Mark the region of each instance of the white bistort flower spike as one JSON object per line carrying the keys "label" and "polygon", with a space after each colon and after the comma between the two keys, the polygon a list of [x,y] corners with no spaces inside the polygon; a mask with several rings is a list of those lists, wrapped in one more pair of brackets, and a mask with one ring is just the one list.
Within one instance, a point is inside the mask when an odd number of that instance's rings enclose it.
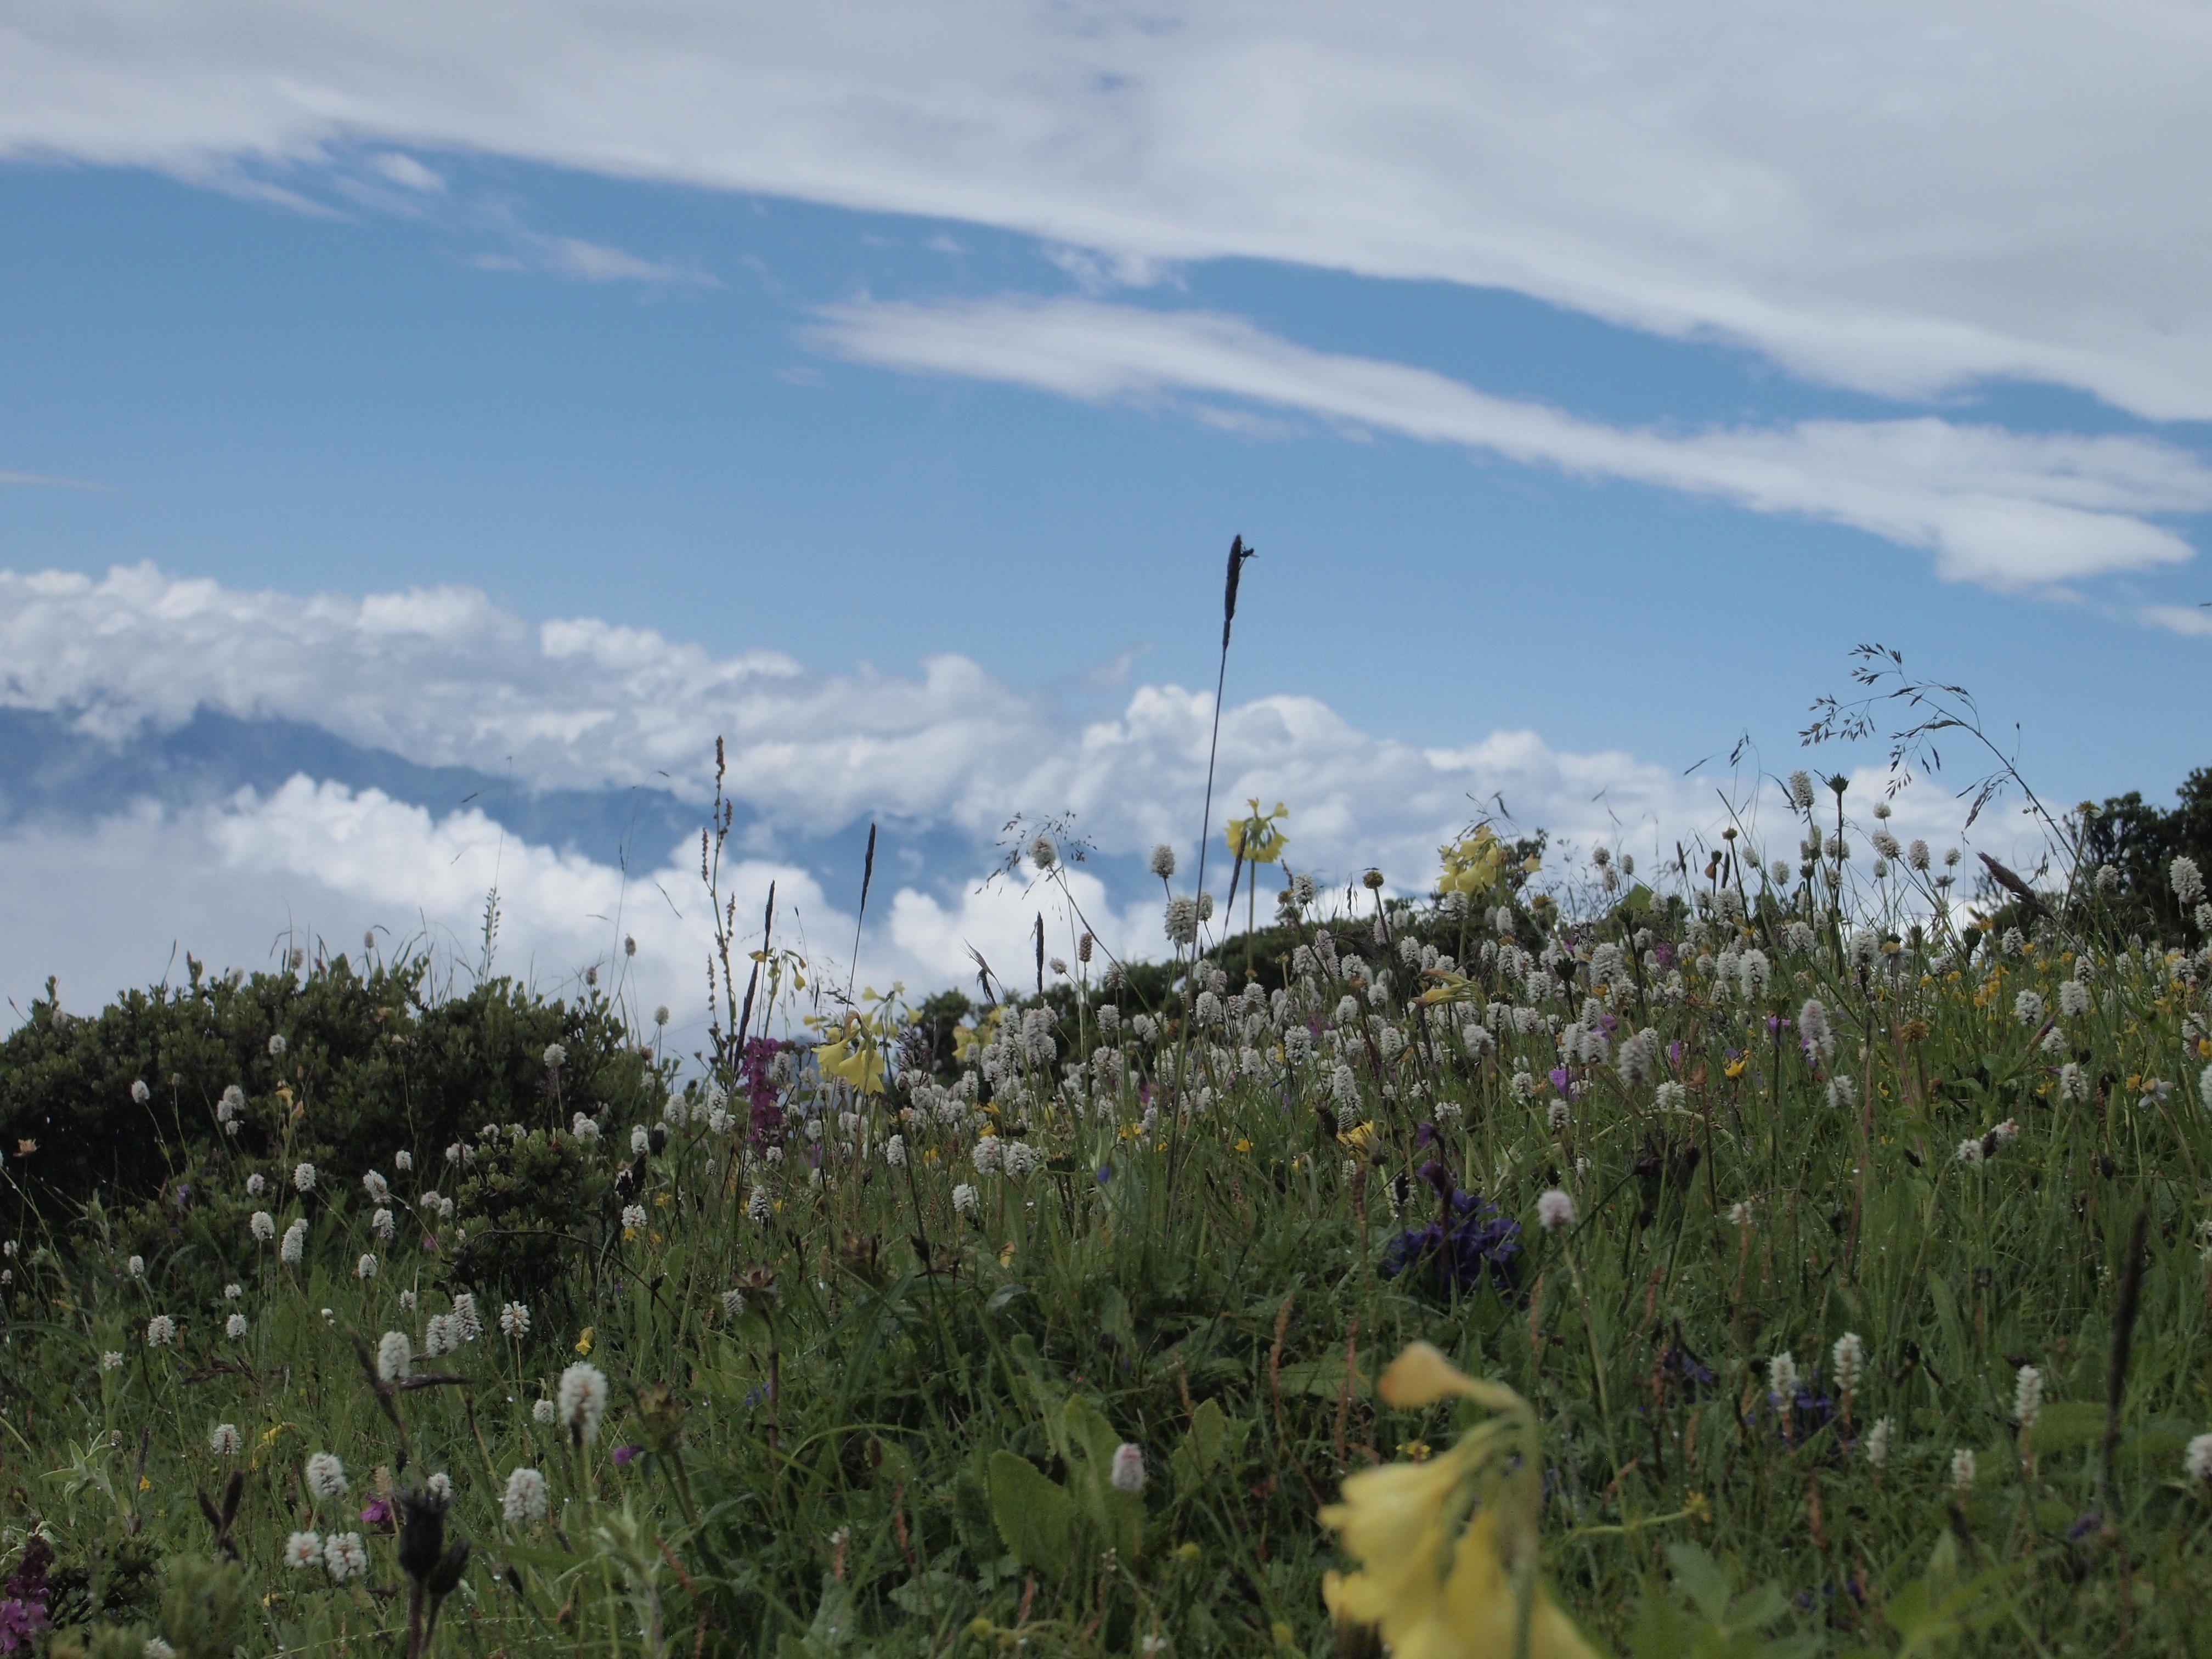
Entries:
{"label": "white bistort flower spike", "polygon": [[542,1474],[535,1468],[525,1467],[512,1470],[506,1485],[502,1505],[505,1520],[512,1523],[532,1523],[544,1519],[549,1510],[548,1487]]}
{"label": "white bistort flower spike", "polygon": [[285,1552],[286,1565],[295,1569],[306,1568],[315,1565],[322,1557],[322,1540],[315,1531],[294,1531],[288,1539]]}
{"label": "white bistort flower spike", "polygon": [[349,1481],[342,1462],[334,1454],[318,1451],[308,1458],[305,1469],[306,1482],[312,1495],[319,1501],[333,1502],[343,1497],[348,1490]]}
{"label": "white bistort flower spike", "polygon": [[581,1444],[595,1439],[607,1402],[608,1388],[606,1377],[598,1368],[584,1361],[567,1366],[560,1379],[557,1392],[558,1419],[568,1428],[573,1438]]}
{"label": "white bistort flower spike", "polygon": [[1537,1212],[1540,1224],[1546,1232],[1554,1232],[1573,1225],[1577,1218],[1576,1206],[1572,1196],[1562,1189],[1554,1188],[1541,1194],[1537,1200]]}

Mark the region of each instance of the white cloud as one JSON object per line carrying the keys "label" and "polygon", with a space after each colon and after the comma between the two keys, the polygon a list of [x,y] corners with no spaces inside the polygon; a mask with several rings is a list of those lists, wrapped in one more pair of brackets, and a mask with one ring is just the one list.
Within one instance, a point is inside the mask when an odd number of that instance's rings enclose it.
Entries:
{"label": "white cloud", "polygon": [[369,158],[369,167],[386,180],[414,191],[434,194],[444,192],[447,182],[440,174],[413,157],[398,152],[381,152]]}
{"label": "white cloud", "polygon": [[422,0],[367,6],[340,0],[84,0],[17,11],[0,46],[0,153],[163,167],[240,185],[247,170],[310,188],[290,167],[361,143],[511,155],[569,167],[991,223],[1101,254],[1103,272],[1229,255],[1510,289],[1650,331],[1738,340],[1816,377],[1887,392],[1923,393],[1976,376],[2023,376],[2078,386],[2154,418],[2212,416],[2212,208],[2197,160],[2212,147],[2212,38],[2191,9],[2134,0],[2092,8],[1923,0],[1751,9],[1702,0],[1637,7],[1414,4],[1387,12],[1309,0],[1188,0],[1181,5],[719,5],[672,0],[650,14],[590,0],[548,0],[518,29],[506,15]]}
{"label": "white cloud", "polygon": [[[730,779],[738,798],[800,835],[883,815],[892,842],[950,828],[969,849],[916,870],[880,860],[858,975],[921,989],[971,981],[970,945],[1016,986],[1035,973],[1031,927],[1042,914],[1048,954],[1073,958],[1074,930],[1091,927],[1114,955],[1157,956],[1162,947],[1157,895],[1119,896],[1089,867],[1069,872],[1080,918],[1068,916],[1050,884],[978,883],[992,833],[1013,812],[1072,812],[1103,854],[1133,855],[1159,840],[1178,847],[1188,889],[1212,708],[1206,692],[1139,684],[1114,715],[1077,722],[957,657],[935,659],[918,678],[817,675],[772,653],[722,658],[652,632],[579,619],[534,628],[471,589],[450,588],[354,598],[240,592],[140,567],[104,579],[0,572],[0,705],[72,714],[88,744],[210,708],[308,722],[423,763],[477,763],[540,787],[672,786],[703,805],[714,736],[731,738]],[[631,872],[518,839],[476,808],[448,814],[301,775],[273,792],[185,810],[145,805],[93,824],[27,822],[0,836],[1,991],[23,1008],[47,972],[59,973],[76,1010],[163,973],[173,942],[216,965],[258,966],[295,938],[351,951],[367,927],[430,941],[447,964],[475,964],[486,894],[501,895],[497,967],[557,992],[596,963],[614,980],[624,934],[641,946],[623,988],[638,1010],[670,1004],[685,1050],[700,1041],[699,988],[711,929],[691,843],[654,850]],[[1440,843],[1476,817],[1498,811],[1581,848],[1601,837],[1653,868],[1729,820],[1709,770],[1686,779],[1627,753],[1565,753],[1523,731],[1425,749],[1358,729],[1315,698],[1273,696],[1226,708],[1221,722],[1218,815],[1251,796],[1291,803],[1289,867],[1340,881],[1377,864],[1401,891],[1426,884]],[[748,919],[777,883],[780,930],[821,963],[848,961],[855,918],[796,862],[733,843],[726,887]],[[1771,788],[1748,775],[1721,779],[1757,836],[1792,839]],[[1899,823],[1936,837],[1960,812],[1940,787],[1921,786],[1899,801]],[[1218,842],[1206,885],[1226,890]],[[1877,781],[1863,773],[1853,799],[1869,800]]]}
{"label": "white cloud", "polygon": [[1087,301],[1006,299],[938,304],[860,303],[827,307],[815,337],[849,358],[894,368],[1006,381],[1087,400],[1139,399],[1176,393],[1235,398],[1595,477],[1624,479],[1730,501],[1755,510],[1824,518],[1934,553],[1943,575],[2010,588],[2185,562],[2194,551],[2180,537],[2141,515],[2212,508],[2212,469],[2190,453],[2142,438],[2021,434],[1929,417],[1877,422],[1811,421],[1784,428],[1729,428],[1681,434],[1593,423],[1540,404],[1498,398],[1425,368],[1311,350],[1219,313],[1152,310]]}
{"label": "white cloud", "polygon": [[713,279],[696,269],[670,262],[648,260],[617,248],[573,237],[538,237],[531,239],[549,269],[592,283],[639,282],[653,284],[693,284],[711,286]]}
{"label": "white cloud", "polygon": [[[1046,697],[1010,687],[957,655],[929,659],[917,677],[814,674],[773,652],[722,658],[653,631],[576,618],[532,627],[475,590],[451,587],[359,598],[240,591],[140,565],[95,580],[61,573],[0,574],[0,705],[67,713],[93,738],[182,723],[197,709],[303,720],[426,764],[469,764],[538,787],[665,787],[703,799],[717,737],[728,740],[730,787],[741,804],[799,833],[823,833],[871,814],[920,825],[949,825],[983,841],[1012,813],[1073,811],[1105,850],[1133,854],[1161,839],[1188,842],[1204,787],[1212,696],[1169,685],[1139,685],[1117,715],[1076,724]],[[1259,795],[1294,804],[1296,859],[1330,871],[1380,860],[1409,875],[1432,856],[1437,840],[1501,788],[1517,817],[1573,834],[1674,813],[1680,796],[1663,770],[1625,755],[1559,756],[1528,734],[1501,734],[1468,748],[1428,751],[1355,728],[1316,699],[1283,695],[1228,708],[1222,720],[1218,802]]]}
{"label": "white cloud", "polygon": [[2202,607],[2193,608],[2171,605],[2153,605],[2139,608],[2136,614],[2144,623],[2188,637],[2212,638],[2212,611]]}

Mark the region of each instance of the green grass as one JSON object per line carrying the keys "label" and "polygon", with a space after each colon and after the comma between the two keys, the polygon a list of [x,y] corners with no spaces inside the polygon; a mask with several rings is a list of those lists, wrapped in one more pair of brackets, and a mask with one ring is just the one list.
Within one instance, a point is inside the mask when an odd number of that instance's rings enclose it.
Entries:
{"label": "green grass", "polygon": [[[1545,1433],[1545,1571],[1592,1637],[1619,1652],[1720,1651],[1727,1593],[1771,1582],[1759,1638],[1822,1652],[1931,1650],[2179,1653],[2212,1645],[2211,1499],[2183,1468],[2186,1443],[2211,1425],[2212,1194],[2202,959],[2124,946],[2084,915],[1966,957],[1905,870],[1869,895],[1871,953],[1854,959],[1831,874],[1765,893],[1748,860],[1748,923],[1721,912],[1730,864],[1668,901],[1614,898],[1584,869],[1570,921],[1502,887],[1464,908],[1428,904],[1332,922],[1333,961],[1277,962],[1290,1000],[1231,1030],[1186,979],[1146,1042],[1121,993],[1116,1063],[1097,1060],[1108,987],[1093,981],[1024,1051],[1001,1037],[968,1098],[926,1076],[872,1101],[802,1078],[787,1089],[784,1156],[710,1127],[695,1082],[663,1146],[631,1159],[629,1117],[580,1141],[556,1090],[522,1127],[468,1137],[461,1166],[438,1144],[379,1149],[296,1191],[289,1148],[314,1138],[317,1093],[249,1095],[246,1133],[191,1155],[210,1231],[149,1233],[144,1212],[27,1211],[8,1291],[0,1467],[9,1571],[33,1529],[51,1544],[53,1616],[156,1629],[161,1562],[216,1553],[223,1486],[235,1473],[247,1651],[401,1652],[410,1601],[395,1539],[359,1516],[379,1490],[444,1472],[472,1557],[438,1625],[436,1649],[453,1653],[1042,1653],[1361,1651],[1322,1612],[1321,1574],[1346,1565],[1315,1516],[1349,1473],[1447,1443],[1462,1419],[1385,1406],[1372,1379],[1416,1338],[1528,1397]],[[1382,1271],[1394,1237],[1438,1217],[1428,1163],[1521,1225],[1509,1284]],[[380,1395],[356,1347],[424,1324],[473,1291],[483,1332],[413,1371],[466,1379]],[[612,1384],[605,1420],[584,1445],[532,1409],[586,1353]],[[287,1536],[307,1528],[367,1539],[365,1579],[284,1565]],[[1563,1127],[1553,1024],[1614,1018],[1606,1060],[1571,1066]],[[1560,940],[1573,966],[1505,974],[1486,907],[1504,902],[1529,954]],[[510,1523],[501,1499],[515,1468],[544,1474],[550,1517]],[[298,1266],[246,1230],[253,1209],[311,1224]],[[1714,972],[1725,946],[1765,951],[1771,980],[1748,994]],[[1022,1176],[975,1168],[981,1128],[1038,1156]],[[1771,1361],[1789,1352],[1808,1392],[1785,1420],[1767,1395]],[[2106,1457],[2114,1346],[2129,1289],[2140,1300]],[[1863,1340],[1865,1372],[1844,1410],[1831,1353],[1846,1331]],[[317,1503],[303,1470],[323,1450],[343,1460],[349,1493]],[[2025,1434],[2012,1416],[2020,1364],[2045,1377],[2043,1415]],[[1133,1499],[1105,1479],[1121,1442],[1142,1449],[1149,1479]],[[1332,1094],[1334,1021],[1358,997],[1344,1051],[1357,1103]],[[1833,1047],[1808,1055],[1795,1027],[1808,997],[1826,1006]],[[1648,1075],[1623,1076],[1620,1039],[1650,1027],[1658,1043]],[[398,1237],[375,1236],[368,1168],[391,1182]],[[1547,1233],[1536,1200],[1557,1187],[1578,1219]],[[1975,1164],[1958,1152],[2009,1121],[2019,1133]],[[1588,959],[1608,941],[1631,955],[1594,988]],[[144,1237],[177,1239],[133,1277],[125,1257]],[[1285,1064],[1285,1027],[1316,1030],[1311,1057]],[[2061,1018],[2061,981],[2080,973],[2089,1007]],[[527,1335],[500,1332],[507,1298],[530,1302]],[[457,1201],[452,1218],[410,1208],[430,1188]],[[2015,1017],[2022,990],[2040,994],[2055,1023]],[[174,1346],[149,1346],[154,1315],[180,1322]],[[1868,1457],[1870,1428],[1893,1424],[1886,1463]],[[240,1455],[210,1449],[218,1424],[240,1431]],[[1310,915],[1279,937],[1316,943]]]}

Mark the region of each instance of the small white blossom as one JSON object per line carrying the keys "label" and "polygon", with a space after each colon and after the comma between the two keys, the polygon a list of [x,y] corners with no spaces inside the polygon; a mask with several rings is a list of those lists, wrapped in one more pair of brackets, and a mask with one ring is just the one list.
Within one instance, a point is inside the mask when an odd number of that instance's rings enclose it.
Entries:
{"label": "small white blossom", "polygon": [[544,1476],[537,1468],[517,1468],[509,1475],[503,1497],[503,1515],[510,1523],[524,1524],[543,1521],[549,1509],[548,1486]]}
{"label": "small white blossom", "polygon": [[477,1309],[473,1292],[462,1291],[454,1294],[452,1299],[452,1314],[457,1323],[459,1334],[465,1340],[473,1342],[481,1337],[483,1328]]}
{"label": "small white blossom", "polygon": [[345,1496],[349,1486],[348,1478],[339,1457],[328,1452],[317,1452],[310,1456],[306,1466],[306,1482],[312,1495],[319,1501],[333,1502]]}
{"label": "small white blossom", "polygon": [[295,1531],[289,1537],[285,1551],[286,1565],[295,1569],[308,1567],[317,1564],[322,1557],[322,1540],[315,1531]]}
{"label": "small white blossom", "polygon": [[907,1148],[903,1135],[895,1134],[889,1138],[884,1146],[884,1157],[887,1165],[895,1168],[905,1167],[907,1160]]}
{"label": "small white blossom", "polygon": [[380,1378],[387,1382],[397,1382],[407,1375],[412,1362],[412,1346],[410,1340],[405,1333],[394,1330],[385,1332],[380,1339],[377,1352],[377,1369]]}
{"label": "small white blossom", "polygon": [[595,1141],[600,1138],[600,1130],[596,1121],[587,1115],[580,1111],[572,1115],[571,1133],[580,1139]]}
{"label": "small white blossom", "polygon": [[249,1223],[250,1231],[256,1240],[265,1243],[275,1236],[276,1231],[273,1216],[264,1211],[253,1212]]}
{"label": "small white blossom", "polygon": [[955,1184],[951,1195],[956,1213],[972,1217],[977,1213],[979,1200],[978,1190],[973,1184],[963,1182]]}
{"label": "small white blossom", "polygon": [[629,1144],[632,1155],[643,1155],[650,1150],[650,1132],[644,1125],[635,1125],[630,1133]]}
{"label": "small white blossom", "polygon": [[325,1542],[325,1560],[326,1570],[333,1581],[341,1583],[365,1576],[368,1569],[368,1556],[362,1537],[358,1533],[331,1534]]}
{"label": "small white blossom", "polygon": [[425,1489],[433,1500],[441,1504],[450,1504],[453,1496],[453,1486],[450,1475],[441,1471],[429,1475],[425,1483]]}
{"label": "small white blossom", "polygon": [[512,1338],[519,1339],[527,1334],[531,1322],[530,1311],[526,1305],[520,1302],[511,1301],[503,1304],[499,1317],[499,1324],[502,1333]]}
{"label": "small white blossom", "polygon": [[2023,1365],[2016,1374],[2014,1418],[2023,1433],[2032,1429],[2043,1407],[2044,1382],[2040,1370],[2033,1365]]}
{"label": "small white blossom", "polygon": [[1118,1446],[1113,1458],[1109,1477],[1110,1483],[1115,1490],[1131,1493],[1141,1492],[1146,1480],[1146,1467],[1141,1449],[1134,1443],[1124,1443]]}
{"label": "small white blossom", "polygon": [[209,1442],[210,1451],[217,1456],[234,1456],[239,1455],[243,1447],[243,1440],[240,1431],[234,1425],[224,1423],[217,1425],[210,1433]]}
{"label": "small white blossom", "polygon": [[532,1411],[533,1420],[539,1425],[550,1425],[557,1421],[557,1408],[551,1398],[540,1398],[533,1403]]}
{"label": "small white blossom", "polygon": [[1962,1448],[1954,1450],[1950,1464],[1950,1484],[1954,1492],[1962,1496],[1972,1488],[1977,1477],[1977,1459],[1973,1451]]}
{"label": "small white blossom", "polygon": [[126,1269],[131,1277],[137,1279],[144,1277],[145,1263],[142,1255],[133,1255],[126,1261]]}
{"label": "small white blossom", "polygon": [[223,1290],[224,1299],[230,1301],[239,1300],[243,1296],[242,1285],[234,1282],[226,1284]]}
{"label": "small white blossom", "polygon": [[357,1277],[364,1280],[375,1277],[379,1269],[378,1259],[372,1254],[363,1254],[358,1260],[356,1269]]}
{"label": "small white blossom", "polygon": [[1864,1348],[1863,1340],[1857,1334],[1847,1332],[1835,1342],[1832,1351],[1834,1380],[1838,1389],[1844,1394],[1854,1393],[1859,1385],[1863,1368]]}
{"label": "small white blossom", "polygon": [[623,1207],[620,1218],[621,1225],[626,1232],[632,1232],[644,1229],[647,1223],[647,1212],[641,1205],[632,1204]]}
{"label": "small white blossom", "polygon": [[118,1351],[104,1351],[100,1356],[99,1364],[100,1370],[108,1371],[120,1369],[125,1362],[125,1356]]}
{"label": "small white blossom", "polygon": [[289,1225],[280,1244],[280,1258],[286,1265],[297,1265],[303,1260],[307,1224],[304,1218],[297,1218]]}
{"label": "small white blossom", "polygon": [[281,1057],[286,1053],[288,1045],[285,1037],[280,1033],[272,1035],[268,1041],[267,1052],[272,1057]]}
{"label": "small white blossom", "polygon": [[1149,867],[1153,876],[1164,881],[1172,878],[1177,866],[1176,854],[1173,848],[1164,842],[1153,846],[1149,859]]}
{"label": "small white blossom", "polygon": [[410,1172],[415,1165],[410,1152],[401,1150],[395,1152],[393,1156],[393,1165],[396,1170],[402,1172]]}
{"label": "small white blossom", "polygon": [[1878,1420],[1872,1427],[1866,1443],[1866,1455],[1869,1462],[1878,1469],[1887,1463],[1894,1433],[1894,1419],[1886,1417]]}
{"label": "small white blossom", "polygon": [[1541,1194],[1537,1201],[1537,1214],[1540,1224],[1546,1232],[1555,1232],[1574,1224],[1577,1218],[1575,1203],[1571,1194],[1561,1189],[1555,1188]]}
{"label": "small white blossom", "polygon": [[556,1069],[565,1064],[568,1056],[566,1048],[557,1042],[547,1045],[542,1055],[544,1064],[550,1069]]}
{"label": "small white blossom", "polygon": [[748,1200],[747,1210],[748,1217],[756,1225],[765,1226],[772,1218],[774,1212],[772,1201],[764,1186],[754,1186]]}
{"label": "small white blossom", "polygon": [[559,1381],[557,1394],[558,1417],[579,1442],[595,1440],[607,1403],[608,1386],[605,1374],[588,1363],[580,1362],[567,1366]]}
{"label": "small white blossom", "polygon": [[394,1237],[396,1231],[396,1218],[392,1209],[385,1207],[374,1211],[371,1219],[372,1231],[380,1240],[387,1243]]}
{"label": "small white blossom", "polygon": [[2041,1024],[2045,1012],[2045,1002],[2040,994],[2032,989],[2023,989],[2016,996],[2013,1004],[2015,1019],[2025,1027]]}
{"label": "small white blossom", "polygon": [[741,1290],[731,1289],[720,1293],[720,1305],[725,1318],[733,1322],[742,1317],[746,1307],[745,1298]]}
{"label": "small white blossom", "polygon": [[2212,1480],[2212,1433],[2197,1435],[2188,1442],[2185,1455],[2185,1469],[2190,1478],[2199,1482]]}
{"label": "small white blossom", "polygon": [[265,1177],[258,1172],[249,1175],[246,1182],[246,1188],[249,1195],[257,1197],[262,1194],[266,1188]]}
{"label": "small white blossom", "polygon": [[461,1345],[462,1336],[459,1321],[450,1314],[432,1315],[426,1322],[423,1347],[425,1358],[436,1358],[457,1351]]}
{"label": "small white blossom", "polygon": [[297,1190],[303,1193],[313,1190],[317,1182],[317,1172],[314,1165],[308,1162],[303,1162],[296,1165],[293,1172],[293,1183]]}
{"label": "small white blossom", "polygon": [[176,1322],[170,1316],[157,1314],[149,1319],[145,1328],[144,1340],[149,1347],[159,1347],[174,1346],[179,1330]]}
{"label": "small white blossom", "polygon": [[1955,1157],[1960,1163],[1971,1167],[1984,1163],[1985,1154],[1982,1141],[1977,1138],[1970,1138],[1961,1141],[1956,1149]]}
{"label": "small white blossom", "polygon": [[243,1339],[247,1334],[249,1327],[247,1317],[241,1313],[232,1313],[226,1321],[226,1334],[232,1340]]}
{"label": "small white blossom", "polygon": [[1793,1357],[1788,1351],[1773,1356],[1767,1365],[1771,1396],[1778,1401],[1784,1410],[1788,1411],[1794,1403],[1798,1384],[1799,1374]]}

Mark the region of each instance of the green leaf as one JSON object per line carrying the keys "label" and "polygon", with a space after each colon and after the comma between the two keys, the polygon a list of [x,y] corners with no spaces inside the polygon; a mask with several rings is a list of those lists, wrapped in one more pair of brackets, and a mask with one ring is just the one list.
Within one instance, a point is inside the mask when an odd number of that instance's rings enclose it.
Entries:
{"label": "green leaf", "polygon": [[1196,1472],[1202,1476],[1210,1474],[1218,1461],[1225,1441],[1227,1430],[1226,1418],[1217,1401],[1208,1399],[1197,1407],[1186,1437]]}
{"label": "green leaf", "polygon": [[1075,1509],[1066,1492],[1024,1458],[1007,1449],[993,1452],[988,1466],[993,1520],[1003,1541],[1026,1565],[1051,1577],[1063,1577],[1068,1566]]}
{"label": "green leaf", "polygon": [[2028,1437],[2031,1449],[2039,1455],[2065,1452],[2093,1444],[2101,1437],[2105,1426],[2106,1407],[2087,1401],[2046,1403],[2030,1431]]}
{"label": "green leaf", "polygon": [[[1344,1357],[1337,1355],[1323,1359],[1282,1366],[1279,1376],[1279,1387],[1285,1395],[1302,1394],[1334,1401],[1342,1397],[1346,1370]],[[1373,1397],[1373,1376],[1364,1371],[1355,1374],[1353,1390],[1355,1398],[1364,1400]]]}

